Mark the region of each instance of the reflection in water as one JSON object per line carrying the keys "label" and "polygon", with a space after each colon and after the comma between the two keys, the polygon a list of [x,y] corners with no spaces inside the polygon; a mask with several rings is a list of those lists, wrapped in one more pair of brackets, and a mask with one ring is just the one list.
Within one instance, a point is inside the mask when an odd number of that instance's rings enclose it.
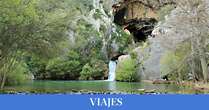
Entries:
{"label": "reflection in water", "polygon": [[135,92],[139,91],[140,89],[151,90],[155,90],[159,92],[178,93],[197,93],[191,88],[178,86],[178,85],[173,84],[167,85],[169,84],[155,84],[144,82],[134,82],[130,83],[126,82],[106,81],[34,81],[29,83],[17,86],[12,86],[6,88],[4,88],[9,90],[26,91],[51,91],[51,92],[55,91],[62,92],[68,92],[74,90],[78,91],[82,90],[95,91],[107,91],[120,92],[124,92],[128,91]]}
{"label": "reflection in water", "polygon": [[114,81],[112,82],[108,82],[108,89],[112,91],[117,91],[116,84],[116,82]]}

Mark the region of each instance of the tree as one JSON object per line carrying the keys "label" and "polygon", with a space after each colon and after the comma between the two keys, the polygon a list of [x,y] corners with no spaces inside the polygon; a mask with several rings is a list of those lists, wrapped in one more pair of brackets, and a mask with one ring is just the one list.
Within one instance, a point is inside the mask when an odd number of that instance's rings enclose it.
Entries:
{"label": "tree", "polygon": [[17,51],[21,52],[34,53],[38,55],[46,56],[50,56],[52,52],[58,48],[59,41],[62,41],[65,37],[64,32],[62,31],[66,30],[66,28],[63,24],[59,23],[58,22],[55,26],[54,23],[66,17],[64,16],[60,16],[56,18],[50,20],[46,20],[48,19],[48,14],[44,13],[40,13],[43,11],[44,12],[47,10],[42,10],[38,5],[37,0],[1,0],[0,3],[0,59],[0,88],[2,89],[4,86],[9,72],[14,68],[16,59],[17,59]]}
{"label": "tree", "polygon": [[96,59],[92,59],[94,60],[90,60],[92,61],[84,65],[81,72],[80,71],[80,75],[79,79],[82,80],[105,80],[103,79],[107,78],[108,74],[107,73],[108,68],[107,70],[107,66],[104,61]]}
{"label": "tree", "polygon": [[135,82],[140,81],[140,77],[137,73],[137,69],[138,65],[136,61],[136,59],[132,58],[129,58],[119,61],[118,65],[117,63],[116,74],[116,79],[117,81],[128,82]]}
{"label": "tree", "polygon": [[190,42],[190,54],[188,54],[185,58],[184,63],[189,60],[191,63],[191,71],[195,77],[198,73],[194,70],[195,66],[198,63],[194,60],[197,58],[200,62],[204,81],[208,81],[208,73],[206,55],[206,48],[208,44],[207,40],[209,39],[209,18],[209,12],[207,7],[209,6],[207,0],[176,0],[177,6],[177,8],[171,12],[171,13],[167,18],[164,23],[160,24],[158,28],[158,32],[154,31],[153,33],[157,35],[163,41],[161,44],[168,49],[170,49],[175,50],[178,46],[178,45],[186,42]]}

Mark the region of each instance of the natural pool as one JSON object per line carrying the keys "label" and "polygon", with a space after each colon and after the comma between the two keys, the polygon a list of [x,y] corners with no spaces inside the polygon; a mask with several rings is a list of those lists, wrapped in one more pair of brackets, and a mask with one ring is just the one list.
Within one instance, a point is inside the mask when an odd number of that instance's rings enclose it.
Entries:
{"label": "natural pool", "polygon": [[102,81],[33,81],[18,86],[6,87],[2,93],[34,93],[38,94],[47,93],[127,93],[134,94],[153,93],[158,93],[165,94],[163,93],[174,94],[190,94],[201,93],[197,91],[196,91],[189,87],[179,86],[178,86],[174,84],[154,84],[146,82],[136,82],[132,83],[124,82],[120,82]]}

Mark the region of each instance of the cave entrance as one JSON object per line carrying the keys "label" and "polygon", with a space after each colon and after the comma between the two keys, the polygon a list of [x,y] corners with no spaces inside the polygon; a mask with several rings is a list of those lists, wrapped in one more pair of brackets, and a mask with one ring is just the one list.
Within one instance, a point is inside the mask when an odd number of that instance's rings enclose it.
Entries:
{"label": "cave entrance", "polygon": [[158,21],[154,18],[146,18],[142,19],[136,19],[130,20],[125,23],[124,29],[128,30],[132,35],[133,35],[134,39],[135,42],[139,42],[146,41],[148,37],[149,36],[150,36],[157,22]]}
{"label": "cave entrance", "polygon": [[118,53],[116,54],[113,56],[112,56],[110,60],[115,61],[117,61],[120,56],[125,55],[127,54],[122,53]]}
{"label": "cave entrance", "polygon": [[152,7],[147,4],[147,5],[139,1],[133,0],[123,0],[123,1],[113,5],[112,8],[113,8],[114,16],[114,23],[124,28],[124,30],[128,30],[134,37],[134,41],[137,42],[145,41],[152,32],[157,22],[157,14]]}

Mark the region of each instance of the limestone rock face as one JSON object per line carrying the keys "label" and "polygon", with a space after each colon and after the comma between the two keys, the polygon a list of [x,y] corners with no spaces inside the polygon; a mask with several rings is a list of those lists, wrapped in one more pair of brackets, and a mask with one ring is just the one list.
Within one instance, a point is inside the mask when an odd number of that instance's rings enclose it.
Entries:
{"label": "limestone rock face", "polygon": [[118,62],[122,62],[123,60],[131,58],[131,56],[129,55],[122,55],[118,58]]}
{"label": "limestone rock face", "polygon": [[[128,30],[134,37],[134,41],[136,42],[147,41],[148,47],[147,45],[144,49],[143,47],[138,47],[133,50],[133,51],[137,53],[138,59],[138,63],[141,64],[141,65],[138,72],[143,80],[152,80],[159,79],[161,78],[160,67],[160,60],[161,58],[164,54],[166,50],[160,45],[162,41],[159,41],[163,39],[156,38],[158,37],[152,38],[148,38],[150,35],[151,37],[155,26],[157,25],[159,17],[157,13],[160,9],[166,5],[175,5],[175,0],[122,0],[116,4],[113,5],[114,18],[114,22],[118,25],[123,26],[124,30]],[[124,59],[130,58],[130,55],[123,55],[118,58],[118,62],[122,61]]]}
{"label": "limestone rock face", "polygon": [[113,10],[115,14],[115,23],[121,25],[125,25],[123,24],[127,22],[125,21],[128,21],[132,19],[152,18],[157,19],[158,19],[158,16],[157,11],[162,7],[169,4],[175,4],[175,0],[122,0],[118,3],[113,5]]}
{"label": "limestone rock face", "polygon": [[127,24],[129,24],[125,27],[123,28],[129,30],[134,37],[134,40],[135,42],[146,41],[146,39],[147,39],[149,35],[151,35],[152,32],[157,22],[158,21],[154,18],[143,18],[139,19],[133,19],[128,21]]}
{"label": "limestone rock face", "polygon": [[148,46],[144,47],[146,48],[139,47],[133,50],[133,51],[137,53],[138,58],[138,62],[141,64],[139,69],[138,72],[143,80],[150,80],[161,79],[160,64],[160,60],[161,58],[164,54],[165,50],[160,44],[160,39],[156,38],[149,38],[147,42],[148,42]]}
{"label": "limestone rock face", "polygon": [[113,5],[114,19],[114,23],[115,23],[123,27],[125,29],[123,30],[128,30],[134,37],[134,41],[136,42],[145,41],[152,32],[154,28],[155,24],[156,25],[159,18],[157,11],[162,7],[165,5],[169,4],[173,4],[175,3],[171,0],[162,0],[164,1],[158,0],[120,0],[122,1],[118,3]]}

